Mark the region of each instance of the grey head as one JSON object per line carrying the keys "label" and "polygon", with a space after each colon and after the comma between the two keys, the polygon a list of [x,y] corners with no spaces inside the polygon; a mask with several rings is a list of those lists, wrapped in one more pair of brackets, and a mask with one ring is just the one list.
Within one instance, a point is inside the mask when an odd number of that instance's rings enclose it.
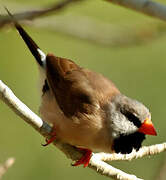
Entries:
{"label": "grey head", "polygon": [[107,123],[108,121],[110,135],[113,139],[113,143],[112,148],[115,152],[119,153],[119,152],[124,154],[129,153],[133,150],[133,148],[137,150],[141,147],[142,142],[145,138],[145,134],[141,132],[139,132],[139,129],[145,120],[147,118],[151,119],[151,115],[148,109],[141,103],[137,101],[127,97],[121,94],[117,94],[119,95],[114,96],[109,104],[106,109],[107,109]]}

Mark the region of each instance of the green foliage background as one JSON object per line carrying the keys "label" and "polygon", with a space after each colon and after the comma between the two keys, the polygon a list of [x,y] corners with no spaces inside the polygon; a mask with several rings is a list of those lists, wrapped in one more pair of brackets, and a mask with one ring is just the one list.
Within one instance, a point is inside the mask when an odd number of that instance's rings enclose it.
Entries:
{"label": "green foliage background", "polygon": [[[152,113],[152,119],[159,135],[155,137],[148,136],[143,145],[147,145],[164,142],[166,138],[165,128],[166,124],[165,116],[166,108],[166,35],[143,44],[138,44],[115,47],[105,46],[76,38],[48,29],[41,29],[25,26],[26,29],[45,52],[52,52],[58,56],[66,57],[71,59],[82,66],[101,73],[110,78],[123,93],[142,102],[147,105]],[[50,180],[56,179],[71,180],[83,180],[87,179],[91,180],[108,179],[96,173],[89,168],[75,167],[70,166],[71,162],[61,152],[51,145],[47,147],[40,146],[44,139],[10,110],[5,104],[0,101],[0,162],[4,162],[8,157],[12,156],[17,159],[14,165],[3,178],[5,180],[27,180],[31,179]],[[34,111],[38,114],[38,108],[40,100],[37,88],[38,73],[36,64],[32,56],[27,49],[23,42],[14,29],[6,28],[0,31],[0,79],[4,81],[15,93],[18,97]],[[103,22],[119,25],[119,27],[127,25],[135,25],[140,23],[145,24],[149,22],[159,22],[159,20],[154,19],[127,9],[110,4],[101,0],[90,0],[69,7],[56,15],[69,14],[87,16],[92,17]],[[132,173],[147,180],[154,180],[158,172],[161,164],[165,156],[165,152],[150,158],[144,158],[139,160],[135,160],[131,162],[113,162],[111,164],[129,173]],[[18,2],[22,5],[27,5],[39,7],[55,2],[54,0],[28,0],[4,0],[3,4],[10,2]],[[14,7],[10,6],[9,8],[14,11]]]}

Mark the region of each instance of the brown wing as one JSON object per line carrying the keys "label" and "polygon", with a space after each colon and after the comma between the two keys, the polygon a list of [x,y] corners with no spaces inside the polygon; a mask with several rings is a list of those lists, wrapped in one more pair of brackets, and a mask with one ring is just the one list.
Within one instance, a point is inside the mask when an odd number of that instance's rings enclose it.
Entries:
{"label": "brown wing", "polygon": [[66,116],[72,116],[78,114],[78,112],[83,113],[91,113],[92,109],[93,99],[93,91],[91,87],[90,86],[85,74],[81,69],[79,66],[78,66],[73,62],[71,60],[62,58],[49,54],[46,59],[47,80],[55,96],[59,106]]}
{"label": "brown wing", "polygon": [[72,61],[71,60],[62,58],[49,54],[46,59],[47,80],[55,96],[59,106],[66,116],[80,115],[78,113],[86,113],[88,114],[93,113],[94,108],[97,104],[101,106],[105,104],[107,100],[110,100],[111,96],[120,92],[118,90],[113,83],[103,76],[97,73],[81,68]]}

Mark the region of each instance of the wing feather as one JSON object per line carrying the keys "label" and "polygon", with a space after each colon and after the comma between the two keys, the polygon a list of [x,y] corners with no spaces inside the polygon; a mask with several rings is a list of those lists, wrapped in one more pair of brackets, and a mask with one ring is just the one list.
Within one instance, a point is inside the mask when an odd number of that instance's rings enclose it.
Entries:
{"label": "wing feather", "polygon": [[78,115],[78,113],[91,113],[92,111],[93,99],[93,91],[90,85],[85,73],[81,70],[81,68],[72,61],[71,60],[58,57],[54,56],[55,55],[48,54],[46,60],[46,67],[47,79],[50,86],[55,96],[59,106],[66,116],[69,116]]}

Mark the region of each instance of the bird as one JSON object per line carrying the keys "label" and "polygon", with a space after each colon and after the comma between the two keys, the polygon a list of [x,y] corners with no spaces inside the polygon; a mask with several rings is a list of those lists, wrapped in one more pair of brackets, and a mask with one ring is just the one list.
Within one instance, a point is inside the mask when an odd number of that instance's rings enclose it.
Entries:
{"label": "bird", "polygon": [[148,108],[140,102],[134,99],[128,97],[121,93],[112,81],[105,77],[101,74],[79,66],[72,60],[65,58],[59,57],[51,53],[45,54],[30,36],[14,18],[12,14],[7,10],[8,14],[12,17],[13,24],[37,62],[40,75],[40,87],[41,97],[40,114],[42,119],[47,122],[52,124],[51,138],[46,140],[45,147],[57,139],[74,146],[83,153],[81,158],[74,162],[73,166],[84,165],[82,166],[87,167],[90,161],[93,152],[118,153],[127,154],[131,153],[134,148],[137,152],[139,150],[146,135],[158,135],[151,120],[151,114]]}

